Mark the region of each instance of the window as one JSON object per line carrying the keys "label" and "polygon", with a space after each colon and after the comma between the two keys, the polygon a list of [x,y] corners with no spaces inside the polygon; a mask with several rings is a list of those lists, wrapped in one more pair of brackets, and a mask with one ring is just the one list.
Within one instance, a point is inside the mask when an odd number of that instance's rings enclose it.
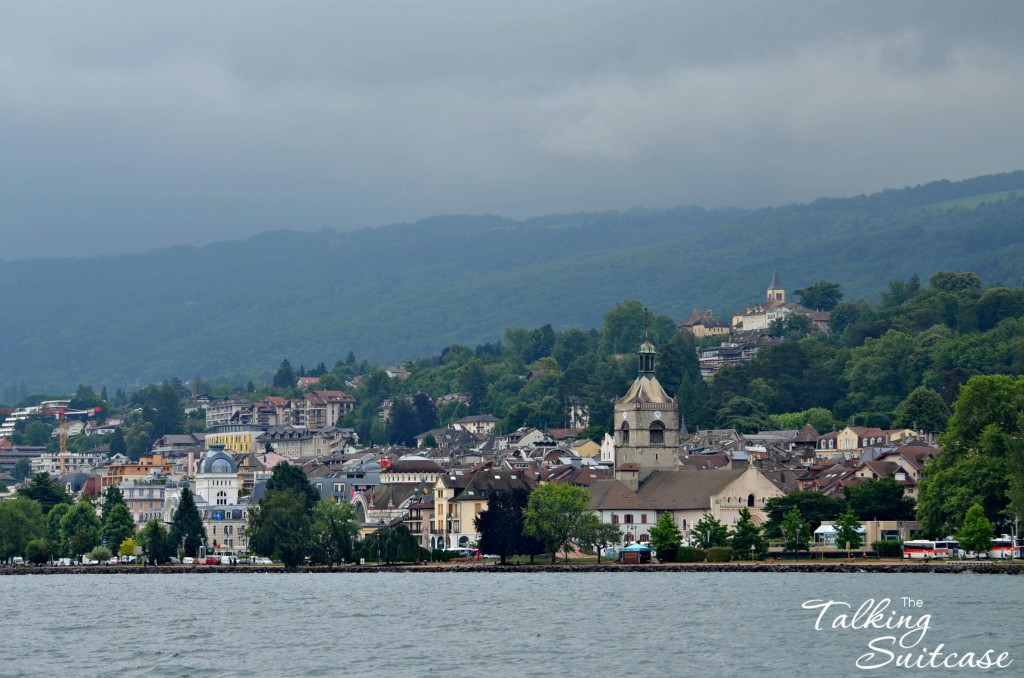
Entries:
{"label": "window", "polygon": [[647,514],[641,514],[641,523],[646,525],[648,517]]}
{"label": "window", "polygon": [[625,514],[624,519],[625,524],[630,524],[634,523],[634,518],[632,514]]}
{"label": "window", "polygon": [[651,424],[650,433],[650,444],[654,445],[656,444],[664,444],[664,425],[661,421],[656,421]]}
{"label": "window", "polygon": [[612,524],[615,525],[619,524],[619,518],[617,514],[612,514]]}
{"label": "window", "polygon": [[227,496],[226,492],[222,490],[217,493],[216,500],[216,505],[227,505]]}
{"label": "window", "polygon": [[754,507],[755,505],[755,495],[753,494],[749,494],[747,500],[747,506],[750,507]]}
{"label": "window", "polygon": [[623,422],[621,429],[621,435],[623,443],[629,443],[629,427],[627,422]]}

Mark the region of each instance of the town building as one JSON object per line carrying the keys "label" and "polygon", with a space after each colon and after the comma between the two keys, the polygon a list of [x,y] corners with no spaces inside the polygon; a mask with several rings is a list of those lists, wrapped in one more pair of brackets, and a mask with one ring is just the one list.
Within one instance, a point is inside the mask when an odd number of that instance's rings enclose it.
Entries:
{"label": "town building", "polygon": [[711,310],[694,310],[687,319],[680,323],[679,328],[689,332],[699,339],[706,337],[728,337],[730,330],[730,325],[714,316]]}
{"label": "town building", "polygon": [[655,348],[646,337],[638,350],[638,375],[627,393],[614,404],[615,438],[615,477],[634,490],[652,471],[659,470],[678,469],[679,442],[679,411],[677,403],[668,395],[655,376]]}
{"label": "town building", "polygon": [[788,315],[794,313],[806,316],[810,322],[812,331],[828,331],[829,317],[828,312],[809,309],[797,303],[786,300],[786,292],[782,285],[777,271],[774,272],[766,292],[766,299],[761,303],[743,309],[732,317],[732,331],[737,332],[765,331],[777,320],[783,319]]}

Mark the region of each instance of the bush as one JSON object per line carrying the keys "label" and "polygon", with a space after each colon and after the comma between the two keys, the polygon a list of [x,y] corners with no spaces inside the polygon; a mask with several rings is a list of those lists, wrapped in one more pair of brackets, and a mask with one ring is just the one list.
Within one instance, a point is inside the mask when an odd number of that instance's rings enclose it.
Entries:
{"label": "bush", "polygon": [[109,548],[102,546],[96,546],[89,554],[89,558],[95,561],[102,562],[110,560],[113,556],[113,555]]}
{"label": "bush", "polygon": [[676,562],[688,563],[699,562],[704,562],[707,557],[707,552],[701,549],[693,547],[679,547],[676,554]]}
{"label": "bush", "polygon": [[678,546],[671,546],[657,550],[657,556],[658,560],[663,563],[672,562],[676,562],[679,560],[678,556],[679,550],[684,547]]}
{"label": "bush", "polygon": [[431,553],[431,559],[435,562],[449,562],[453,552],[446,551],[441,549],[434,549]]}
{"label": "bush", "polygon": [[712,547],[707,554],[707,562],[730,562],[732,559],[732,547]]}
{"label": "bush", "polygon": [[897,558],[901,557],[901,543],[897,541],[886,540],[884,541],[874,541],[871,545],[877,556],[881,558]]}

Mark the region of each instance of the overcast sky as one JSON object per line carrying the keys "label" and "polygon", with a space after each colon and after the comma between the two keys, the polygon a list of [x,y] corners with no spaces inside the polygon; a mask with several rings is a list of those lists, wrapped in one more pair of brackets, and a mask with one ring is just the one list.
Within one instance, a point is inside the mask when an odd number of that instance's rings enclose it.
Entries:
{"label": "overcast sky", "polygon": [[0,259],[146,251],[158,246],[241,238],[270,229],[350,229],[450,213],[492,213],[520,217],[563,211],[704,205],[765,206],[1019,169],[1024,147],[1024,3],[1011,1],[669,2],[555,0],[506,2],[401,0],[274,2],[222,0],[160,3],[41,0],[6,5],[0,33]]}

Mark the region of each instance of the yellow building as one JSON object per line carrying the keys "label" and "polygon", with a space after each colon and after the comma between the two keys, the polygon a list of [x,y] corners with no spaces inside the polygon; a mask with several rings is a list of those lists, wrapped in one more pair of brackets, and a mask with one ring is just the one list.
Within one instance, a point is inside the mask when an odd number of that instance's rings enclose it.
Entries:
{"label": "yellow building", "polygon": [[213,446],[222,446],[226,451],[247,454],[258,452],[256,443],[256,439],[263,431],[232,431],[234,432],[212,433],[206,435],[205,444],[206,450],[210,450]]}

